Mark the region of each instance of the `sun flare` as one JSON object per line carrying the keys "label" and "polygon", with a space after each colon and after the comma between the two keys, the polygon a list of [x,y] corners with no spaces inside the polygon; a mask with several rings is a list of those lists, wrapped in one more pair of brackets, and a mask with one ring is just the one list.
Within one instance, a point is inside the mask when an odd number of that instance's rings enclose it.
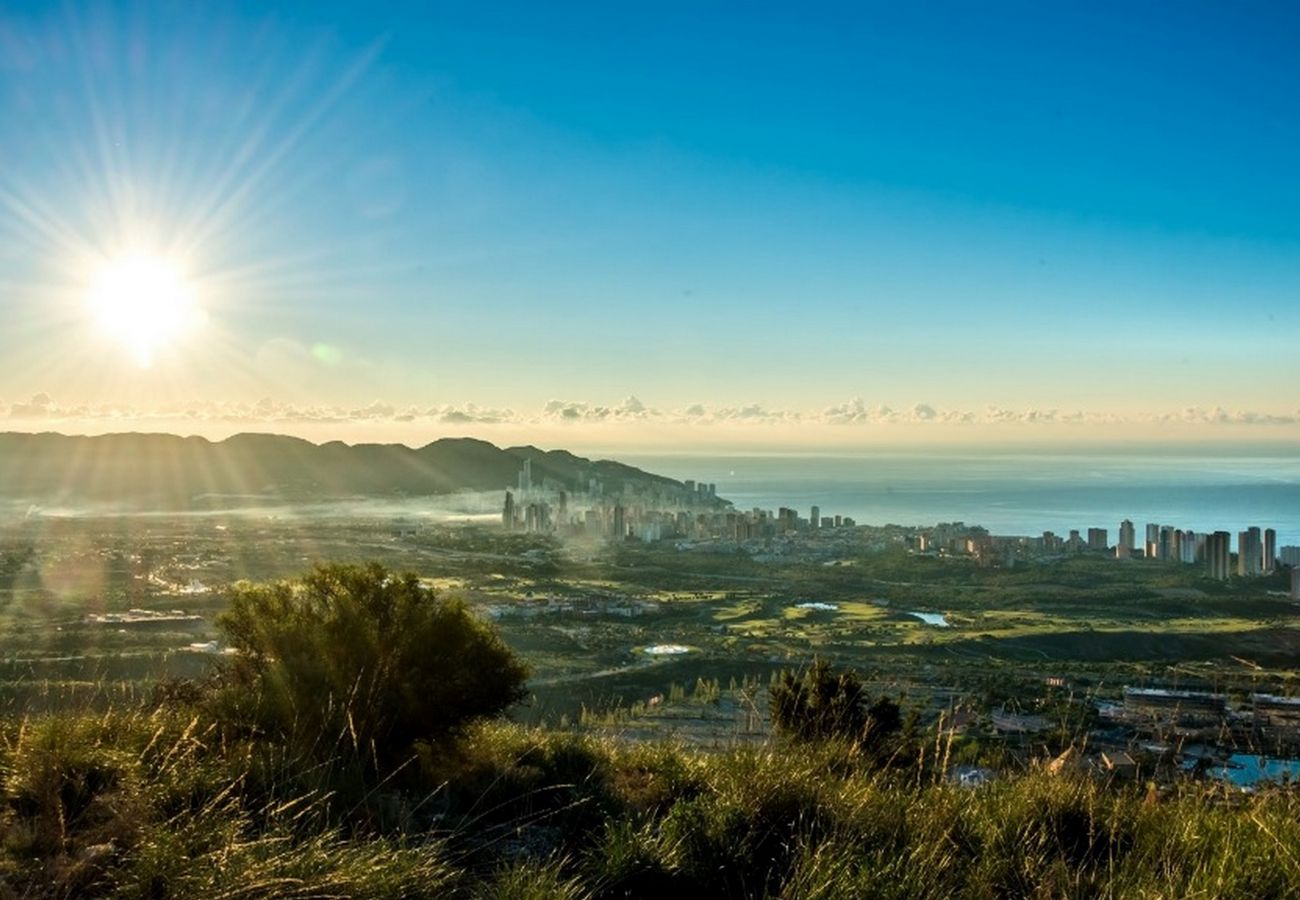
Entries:
{"label": "sun flare", "polygon": [[139,367],[146,368],[152,365],[158,353],[173,346],[193,330],[203,319],[194,287],[178,264],[164,256],[150,253],[137,253],[110,259],[95,273],[89,293],[89,304],[97,325],[104,334],[127,348]]}

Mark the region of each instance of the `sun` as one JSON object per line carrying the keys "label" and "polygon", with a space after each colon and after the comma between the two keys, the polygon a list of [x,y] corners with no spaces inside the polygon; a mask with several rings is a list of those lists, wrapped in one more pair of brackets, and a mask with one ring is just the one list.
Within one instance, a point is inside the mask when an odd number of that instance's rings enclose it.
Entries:
{"label": "sun", "polygon": [[142,252],[120,256],[106,261],[97,271],[92,279],[88,297],[90,310],[100,330],[108,337],[123,345],[141,368],[150,368],[159,352],[169,349],[189,334],[203,319],[194,287],[178,263],[161,254]]}

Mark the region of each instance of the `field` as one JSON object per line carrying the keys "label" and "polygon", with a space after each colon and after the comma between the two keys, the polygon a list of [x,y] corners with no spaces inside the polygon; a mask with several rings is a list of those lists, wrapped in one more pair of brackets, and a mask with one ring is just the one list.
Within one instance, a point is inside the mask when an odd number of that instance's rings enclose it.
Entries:
{"label": "field", "polygon": [[[444,523],[397,536],[385,520],[307,519],[285,516],[258,518],[210,516],[34,519],[0,529],[0,696],[9,708],[44,708],[146,695],[161,676],[198,677],[221,656],[213,620],[223,607],[223,586],[240,579],[265,580],[296,575],[318,561],[372,559],[419,574],[441,591],[460,593],[495,624],[533,668],[532,701],[516,712],[526,722],[555,724],[639,707],[661,697],[650,719],[672,734],[679,731],[667,709],[673,692],[689,694],[700,681],[716,682],[737,711],[743,703],[731,684],[765,683],[776,670],[803,667],[814,656],[857,668],[878,688],[900,696],[918,713],[930,717],[959,697],[985,706],[1010,697],[1029,707],[1044,700],[1046,679],[1058,679],[1091,698],[1115,696],[1125,683],[1293,693],[1300,642],[1300,608],[1281,594],[1282,578],[1212,583],[1197,567],[1081,556],[1010,568],[981,568],[969,559],[910,555],[889,533],[864,527],[826,547],[812,540],[777,557],[706,546],[573,544],[481,526]],[[646,651],[665,643],[686,649],[674,656]],[[915,613],[943,617],[944,625],[926,624]]]}
{"label": "field", "polygon": [[[711,545],[578,544],[453,523],[399,533],[378,520],[145,518],[30,520],[0,531],[0,898],[82,896],[595,898],[658,897],[1289,897],[1300,878],[1295,790],[1265,783],[1248,794],[1167,760],[1138,778],[1097,768],[1100,753],[1134,746],[1134,735],[1099,726],[1096,702],[1119,699],[1124,684],[1212,687],[1240,700],[1251,690],[1293,693],[1300,613],[1274,580],[1210,583],[1195,568],[1077,556],[1006,569],[911,554],[887,532],[866,528],[764,554]],[[225,655],[217,620],[232,582],[293,577],[318,562],[367,559],[416,573],[435,590],[462,596],[530,665],[529,699],[509,712],[515,723],[483,722],[444,744],[415,744],[387,768],[340,732],[334,744],[247,729],[206,692],[167,678],[202,679]],[[882,743],[794,742],[769,727],[770,682],[783,669],[804,669],[815,656],[860,671],[870,691],[897,697],[905,716]],[[994,709],[1036,716],[1049,724],[1031,737],[998,733],[987,724]],[[982,787],[967,786],[961,772],[980,774]]]}

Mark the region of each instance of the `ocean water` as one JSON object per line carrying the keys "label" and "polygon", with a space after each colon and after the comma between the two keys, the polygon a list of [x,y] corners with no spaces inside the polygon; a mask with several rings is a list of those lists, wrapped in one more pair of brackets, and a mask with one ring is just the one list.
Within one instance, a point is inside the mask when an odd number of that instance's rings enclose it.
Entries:
{"label": "ocean water", "polygon": [[739,456],[643,455],[622,458],[627,462],[669,477],[716,483],[718,493],[742,508],[791,506],[806,518],[812,505],[820,506],[821,515],[849,515],[860,524],[928,525],[954,521],[981,525],[998,535],[1037,535],[1048,529],[1065,536],[1071,528],[1106,527],[1113,544],[1122,519],[1132,519],[1140,543],[1147,521],[1201,531],[1227,530],[1234,533],[1252,525],[1277,529],[1279,546],[1300,544],[1300,453],[1272,449],[1266,452],[1190,454],[1186,452],[1027,453],[873,453],[856,456]]}

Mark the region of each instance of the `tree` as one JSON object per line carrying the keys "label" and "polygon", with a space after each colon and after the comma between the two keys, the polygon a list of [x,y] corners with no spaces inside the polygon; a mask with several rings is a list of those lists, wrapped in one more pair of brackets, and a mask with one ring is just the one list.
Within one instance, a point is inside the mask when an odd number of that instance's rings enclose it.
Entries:
{"label": "tree", "polygon": [[232,591],[230,607],[217,621],[234,653],[228,665],[225,699],[234,715],[263,730],[335,750],[348,748],[385,761],[409,751],[414,741],[440,741],[454,736],[470,722],[499,715],[523,697],[527,669],[489,625],[475,617],[461,600],[437,596],[413,574],[396,574],[375,563],[364,565],[321,565],[297,580],[262,584],[239,583]]}
{"label": "tree", "polygon": [[783,672],[770,690],[770,716],[776,730],[802,740],[844,738],[873,746],[902,727],[901,711],[895,701],[883,696],[869,704],[866,690],[856,672],[849,670],[837,672],[824,660],[816,659],[801,676],[788,670]]}

